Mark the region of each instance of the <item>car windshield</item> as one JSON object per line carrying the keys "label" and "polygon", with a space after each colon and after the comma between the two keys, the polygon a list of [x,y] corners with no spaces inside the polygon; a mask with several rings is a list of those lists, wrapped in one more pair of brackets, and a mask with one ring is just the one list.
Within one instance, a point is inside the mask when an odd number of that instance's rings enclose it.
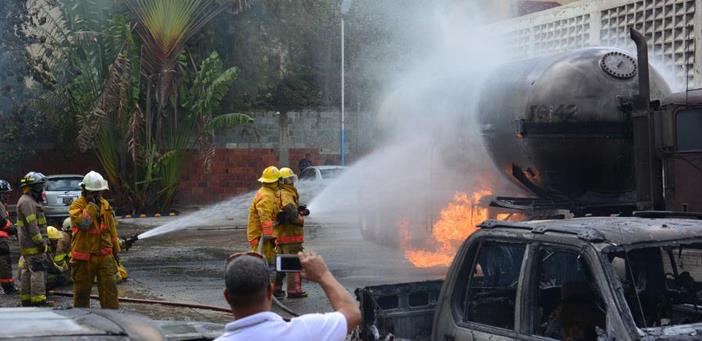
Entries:
{"label": "car windshield", "polygon": [[343,168],[335,168],[333,169],[320,169],[321,173],[323,179],[329,179],[338,177],[341,173],[345,172]]}
{"label": "car windshield", "polygon": [[624,295],[637,326],[643,328],[663,327],[702,322],[702,244],[698,244],[643,247],[623,252],[616,252],[608,254],[608,259],[624,290]]}
{"label": "car windshield", "polygon": [[83,180],[79,178],[50,178],[47,184],[46,191],[81,191],[80,182]]}

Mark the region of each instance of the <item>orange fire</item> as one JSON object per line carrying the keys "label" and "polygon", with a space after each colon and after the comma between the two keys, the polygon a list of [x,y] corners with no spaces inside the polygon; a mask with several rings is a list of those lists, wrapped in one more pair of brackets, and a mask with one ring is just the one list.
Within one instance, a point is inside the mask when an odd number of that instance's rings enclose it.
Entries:
{"label": "orange fire", "polygon": [[402,244],[405,250],[404,255],[415,267],[449,266],[458,248],[465,238],[477,230],[476,225],[488,218],[488,208],[481,205],[481,199],[492,194],[490,189],[482,189],[469,195],[461,192],[454,194],[453,200],[441,211],[439,219],[433,226],[432,237],[436,244],[435,251],[412,249],[409,244],[409,222],[406,218],[398,221]]}

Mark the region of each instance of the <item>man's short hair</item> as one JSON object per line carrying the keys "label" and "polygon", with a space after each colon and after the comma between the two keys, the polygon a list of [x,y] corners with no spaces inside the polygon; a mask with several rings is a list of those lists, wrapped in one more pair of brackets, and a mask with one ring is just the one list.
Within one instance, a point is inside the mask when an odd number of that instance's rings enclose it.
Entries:
{"label": "man's short hair", "polygon": [[262,259],[248,255],[243,255],[236,258],[227,264],[225,271],[225,283],[231,305],[240,308],[244,308],[256,305],[264,301],[266,297],[267,290],[270,284],[270,276],[268,267]]}

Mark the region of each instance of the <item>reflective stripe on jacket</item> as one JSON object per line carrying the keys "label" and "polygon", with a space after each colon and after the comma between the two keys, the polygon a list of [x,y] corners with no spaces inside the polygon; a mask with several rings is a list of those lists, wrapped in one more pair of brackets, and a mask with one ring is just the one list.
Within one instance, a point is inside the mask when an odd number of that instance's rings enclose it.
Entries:
{"label": "reflective stripe on jacket", "polygon": [[[275,228],[274,236],[276,237],[276,244],[283,244],[304,243],[304,234],[302,226],[294,224],[278,225]],[[297,208],[299,205],[299,195],[297,190],[293,185],[287,184],[283,184],[278,192],[279,199],[281,203],[281,208],[291,204]]]}
{"label": "reflective stripe on jacket", "polygon": [[[70,205],[69,210],[72,226],[71,253],[71,258],[77,260],[90,260],[91,255],[108,255],[120,250],[116,228],[116,223],[111,206],[104,198],[100,198],[100,204],[97,212],[92,208],[87,199],[82,195]],[[84,226],[88,229],[82,230],[77,226]]]}
{"label": "reflective stripe on jacket", "polygon": [[6,230],[10,228],[12,225],[12,223],[9,218],[9,213],[7,210],[6,205],[0,202],[0,238],[2,238],[9,239],[9,235]]}
{"label": "reflective stripe on jacket", "polygon": [[56,264],[63,267],[68,260],[67,258],[71,250],[71,239],[70,235],[66,232],[60,231],[62,238],[57,241],[56,248],[54,251],[54,255],[53,259]]}
{"label": "reflective stripe on jacket", "polygon": [[21,255],[33,255],[45,252],[43,238],[40,227],[45,229],[46,221],[41,205],[28,193],[24,193],[19,199],[17,205],[17,221],[16,223]]}
{"label": "reflective stripe on jacket", "polygon": [[249,211],[247,229],[247,240],[251,242],[259,238],[263,235],[269,236],[273,235],[273,228],[280,205],[276,192],[278,188],[277,184],[263,184],[254,197],[250,206]]}

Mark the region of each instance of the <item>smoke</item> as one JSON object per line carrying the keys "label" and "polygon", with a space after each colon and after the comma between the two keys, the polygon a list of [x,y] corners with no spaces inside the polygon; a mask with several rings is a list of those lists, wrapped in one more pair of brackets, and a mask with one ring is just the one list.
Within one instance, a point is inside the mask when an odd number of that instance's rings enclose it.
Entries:
{"label": "smoke", "polygon": [[[417,15],[403,18],[405,32],[421,32],[414,41],[403,40],[405,55],[400,59],[389,61],[390,65],[379,65],[377,60],[369,61],[367,67],[372,70],[393,70],[379,75],[383,79],[385,91],[377,111],[377,125],[381,128],[380,145],[372,154],[354,164],[346,173],[317,196],[309,205],[314,218],[346,212],[354,212],[364,221],[366,216],[373,216],[372,228],[382,229],[385,237],[397,239],[396,224],[400,220],[410,221],[414,239],[426,237],[440,209],[448,203],[455,192],[471,192],[487,188],[505,195],[514,191],[499,176],[483,148],[476,118],[476,111],[482,83],[494,67],[508,60],[506,53],[494,39],[481,32],[481,26],[498,15],[482,1],[451,2],[417,3],[418,8],[404,9],[403,13]],[[397,62],[405,67],[398,70]]]}

